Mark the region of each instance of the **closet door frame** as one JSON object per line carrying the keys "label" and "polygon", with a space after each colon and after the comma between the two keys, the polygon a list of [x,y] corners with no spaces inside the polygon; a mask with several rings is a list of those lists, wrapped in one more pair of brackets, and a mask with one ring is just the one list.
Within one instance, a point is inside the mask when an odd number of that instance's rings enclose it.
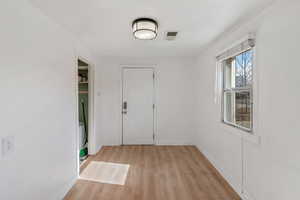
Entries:
{"label": "closet door frame", "polygon": [[78,60],[80,60],[88,64],[88,117],[88,142],[88,155],[95,155],[97,150],[95,141],[96,141],[95,135],[94,114],[94,78],[95,74],[94,67],[95,65],[88,60],[83,57],[79,55],[75,56],[75,87],[76,109],[75,117],[76,133],[76,148],[75,150],[76,154],[75,154],[77,161],[77,169],[78,175],[79,177],[80,169],[79,148],[79,106],[78,108],[79,103],[78,96],[79,96],[78,75],[78,71],[79,69],[78,64]]}

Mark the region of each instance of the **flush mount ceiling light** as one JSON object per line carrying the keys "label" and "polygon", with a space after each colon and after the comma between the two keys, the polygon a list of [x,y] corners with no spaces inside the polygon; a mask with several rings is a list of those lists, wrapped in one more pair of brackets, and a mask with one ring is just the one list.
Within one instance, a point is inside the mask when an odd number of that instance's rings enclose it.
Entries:
{"label": "flush mount ceiling light", "polygon": [[158,25],[156,21],[152,19],[146,18],[139,18],[134,21],[132,25],[133,30],[133,34],[136,39],[145,40],[152,40],[156,38],[158,29]]}

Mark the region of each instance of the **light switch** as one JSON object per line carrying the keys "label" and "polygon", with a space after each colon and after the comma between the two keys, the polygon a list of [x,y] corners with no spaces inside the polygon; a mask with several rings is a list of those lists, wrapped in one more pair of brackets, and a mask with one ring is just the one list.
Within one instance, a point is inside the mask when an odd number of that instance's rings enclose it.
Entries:
{"label": "light switch", "polygon": [[2,149],[1,147],[2,153],[2,157],[6,157],[10,155],[14,150],[14,137],[12,136],[9,136],[2,138],[1,143]]}

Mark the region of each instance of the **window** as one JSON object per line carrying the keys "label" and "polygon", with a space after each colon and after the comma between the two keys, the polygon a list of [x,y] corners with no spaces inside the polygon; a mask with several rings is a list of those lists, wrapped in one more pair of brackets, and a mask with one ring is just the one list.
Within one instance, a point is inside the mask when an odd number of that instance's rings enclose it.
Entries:
{"label": "window", "polygon": [[247,131],[252,132],[253,122],[252,118],[253,114],[252,94],[253,86],[253,48],[248,48],[248,49],[237,55],[226,59],[222,61],[223,85],[222,94],[222,98],[223,122],[225,123]]}

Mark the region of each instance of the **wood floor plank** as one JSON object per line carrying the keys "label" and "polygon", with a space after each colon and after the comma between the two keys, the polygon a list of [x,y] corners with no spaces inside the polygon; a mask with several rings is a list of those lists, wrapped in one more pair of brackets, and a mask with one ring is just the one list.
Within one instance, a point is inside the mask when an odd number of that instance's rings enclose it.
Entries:
{"label": "wood floor plank", "polygon": [[98,161],[111,162],[125,164],[129,164],[130,166],[126,182],[124,186],[99,183],[82,180],[79,179],[63,200],[240,200],[240,198],[206,158],[196,147],[192,146],[116,146],[114,147],[103,147],[97,155],[89,157],[87,161],[81,166],[81,172],[92,161]]}

